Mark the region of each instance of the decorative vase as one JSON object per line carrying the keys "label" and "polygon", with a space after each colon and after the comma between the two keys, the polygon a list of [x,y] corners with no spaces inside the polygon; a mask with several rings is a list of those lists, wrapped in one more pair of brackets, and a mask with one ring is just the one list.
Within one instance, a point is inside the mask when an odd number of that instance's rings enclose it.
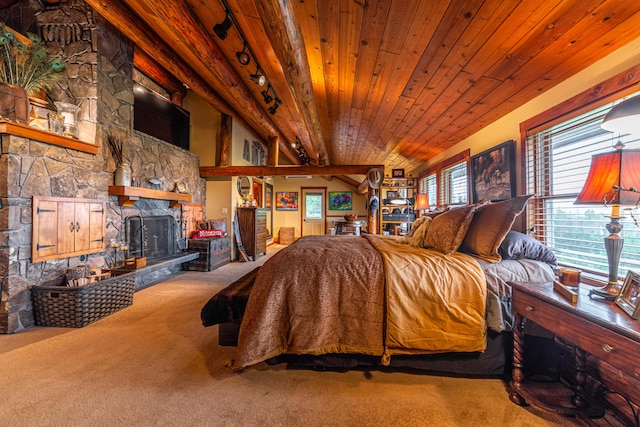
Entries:
{"label": "decorative vase", "polygon": [[25,90],[17,86],[5,83],[0,83],[0,116],[2,119],[6,119],[26,125],[29,125],[29,101],[27,93]]}
{"label": "decorative vase", "polygon": [[79,107],[73,104],[58,101],[54,103],[58,112],[58,114],[64,118],[63,131],[63,135],[75,138],[79,138],[78,137],[77,114]]}
{"label": "decorative vase", "polygon": [[114,184],[118,186],[131,186],[132,173],[129,163],[123,162],[117,165],[115,172],[114,180]]}

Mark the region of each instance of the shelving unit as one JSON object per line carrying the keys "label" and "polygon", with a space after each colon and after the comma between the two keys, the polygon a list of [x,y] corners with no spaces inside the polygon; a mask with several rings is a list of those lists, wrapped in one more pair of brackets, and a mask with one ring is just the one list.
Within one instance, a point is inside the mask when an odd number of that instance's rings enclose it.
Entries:
{"label": "shelving unit", "polygon": [[[415,198],[418,191],[417,184],[417,180],[413,178],[385,178],[382,184],[380,197],[381,203],[380,216],[381,232],[387,232],[390,234],[398,234],[403,235],[408,233],[411,228],[411,224],[416,220],[415,209]],[[394,200],[402,202],[401,204],[393,204]]]}

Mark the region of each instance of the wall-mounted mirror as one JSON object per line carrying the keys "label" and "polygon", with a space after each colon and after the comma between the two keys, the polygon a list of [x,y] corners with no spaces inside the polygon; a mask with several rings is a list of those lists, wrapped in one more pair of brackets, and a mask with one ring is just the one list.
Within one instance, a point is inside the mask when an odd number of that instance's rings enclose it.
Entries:
{"label": "wall-mounted mirror", "polygon": [[238,192],[241,197],[246,196],[251,193],[251,186],[249,178],[245,176],[240,176],[242,177],[238,177],[237,184],[237,188]]}

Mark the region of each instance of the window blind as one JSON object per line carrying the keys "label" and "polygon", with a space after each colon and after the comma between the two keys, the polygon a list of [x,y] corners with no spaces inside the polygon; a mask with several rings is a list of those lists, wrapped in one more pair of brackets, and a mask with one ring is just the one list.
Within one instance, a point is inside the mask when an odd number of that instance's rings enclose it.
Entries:
{"label": "window blind", "polygon": [[[539,130],[526,137],[526,181],[527,191],[537,196],[528,203],[528,229],[533,231],[533,235],[552,249],[562,265],[573,266],[604,277],[608,275],[608,263],[603,239],[609,234],[605,227],[609,221],[610,207],[591,205],[583,206],[573,204],[585,181],[593,155],[612,151],[618,139],[625,144],[625,149],[640,149],[640,140],[638,136],[613,134],[600,128],[604,115],[620,100],[613,104],[609,104],[545,129]],[[624,205],[622,212],[628,218],[621,220],[624,227],[621,236],[625,239],[618,274],[624,277],[629,269],[638,270],[640,266],[640,229],[635,225],[631,215],[636,216],[635,209]]]}
{"label": "window blind", "polygon": [[440,199],[441,205],[449,206],[466,204],[468,200],[467,173],[467,161],[462,161],[440,171],[441,172],[440,185]]}

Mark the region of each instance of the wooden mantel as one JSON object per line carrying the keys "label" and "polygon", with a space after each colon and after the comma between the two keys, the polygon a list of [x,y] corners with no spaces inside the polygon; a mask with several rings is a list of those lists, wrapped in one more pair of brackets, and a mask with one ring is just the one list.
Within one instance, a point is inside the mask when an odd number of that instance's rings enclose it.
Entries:
{"label": "wooden mantel", "polygon": [[166,200],[170,202],[168,207],[175,208],[180,206],[184,203],[189,203],[193,200],[190,194],[171,192],[131,186],[109,186],[108,194],[118,196],[119,206],[133,206],[138,199],[143,198]]}
{"label": "wooden mantel", "polygon": [[96,145],[85,142],[72,138],[13,122],[7,121],[0,121],[0,134],[9,134],[39,141],[92,154],[97,154],[99,147]]}

